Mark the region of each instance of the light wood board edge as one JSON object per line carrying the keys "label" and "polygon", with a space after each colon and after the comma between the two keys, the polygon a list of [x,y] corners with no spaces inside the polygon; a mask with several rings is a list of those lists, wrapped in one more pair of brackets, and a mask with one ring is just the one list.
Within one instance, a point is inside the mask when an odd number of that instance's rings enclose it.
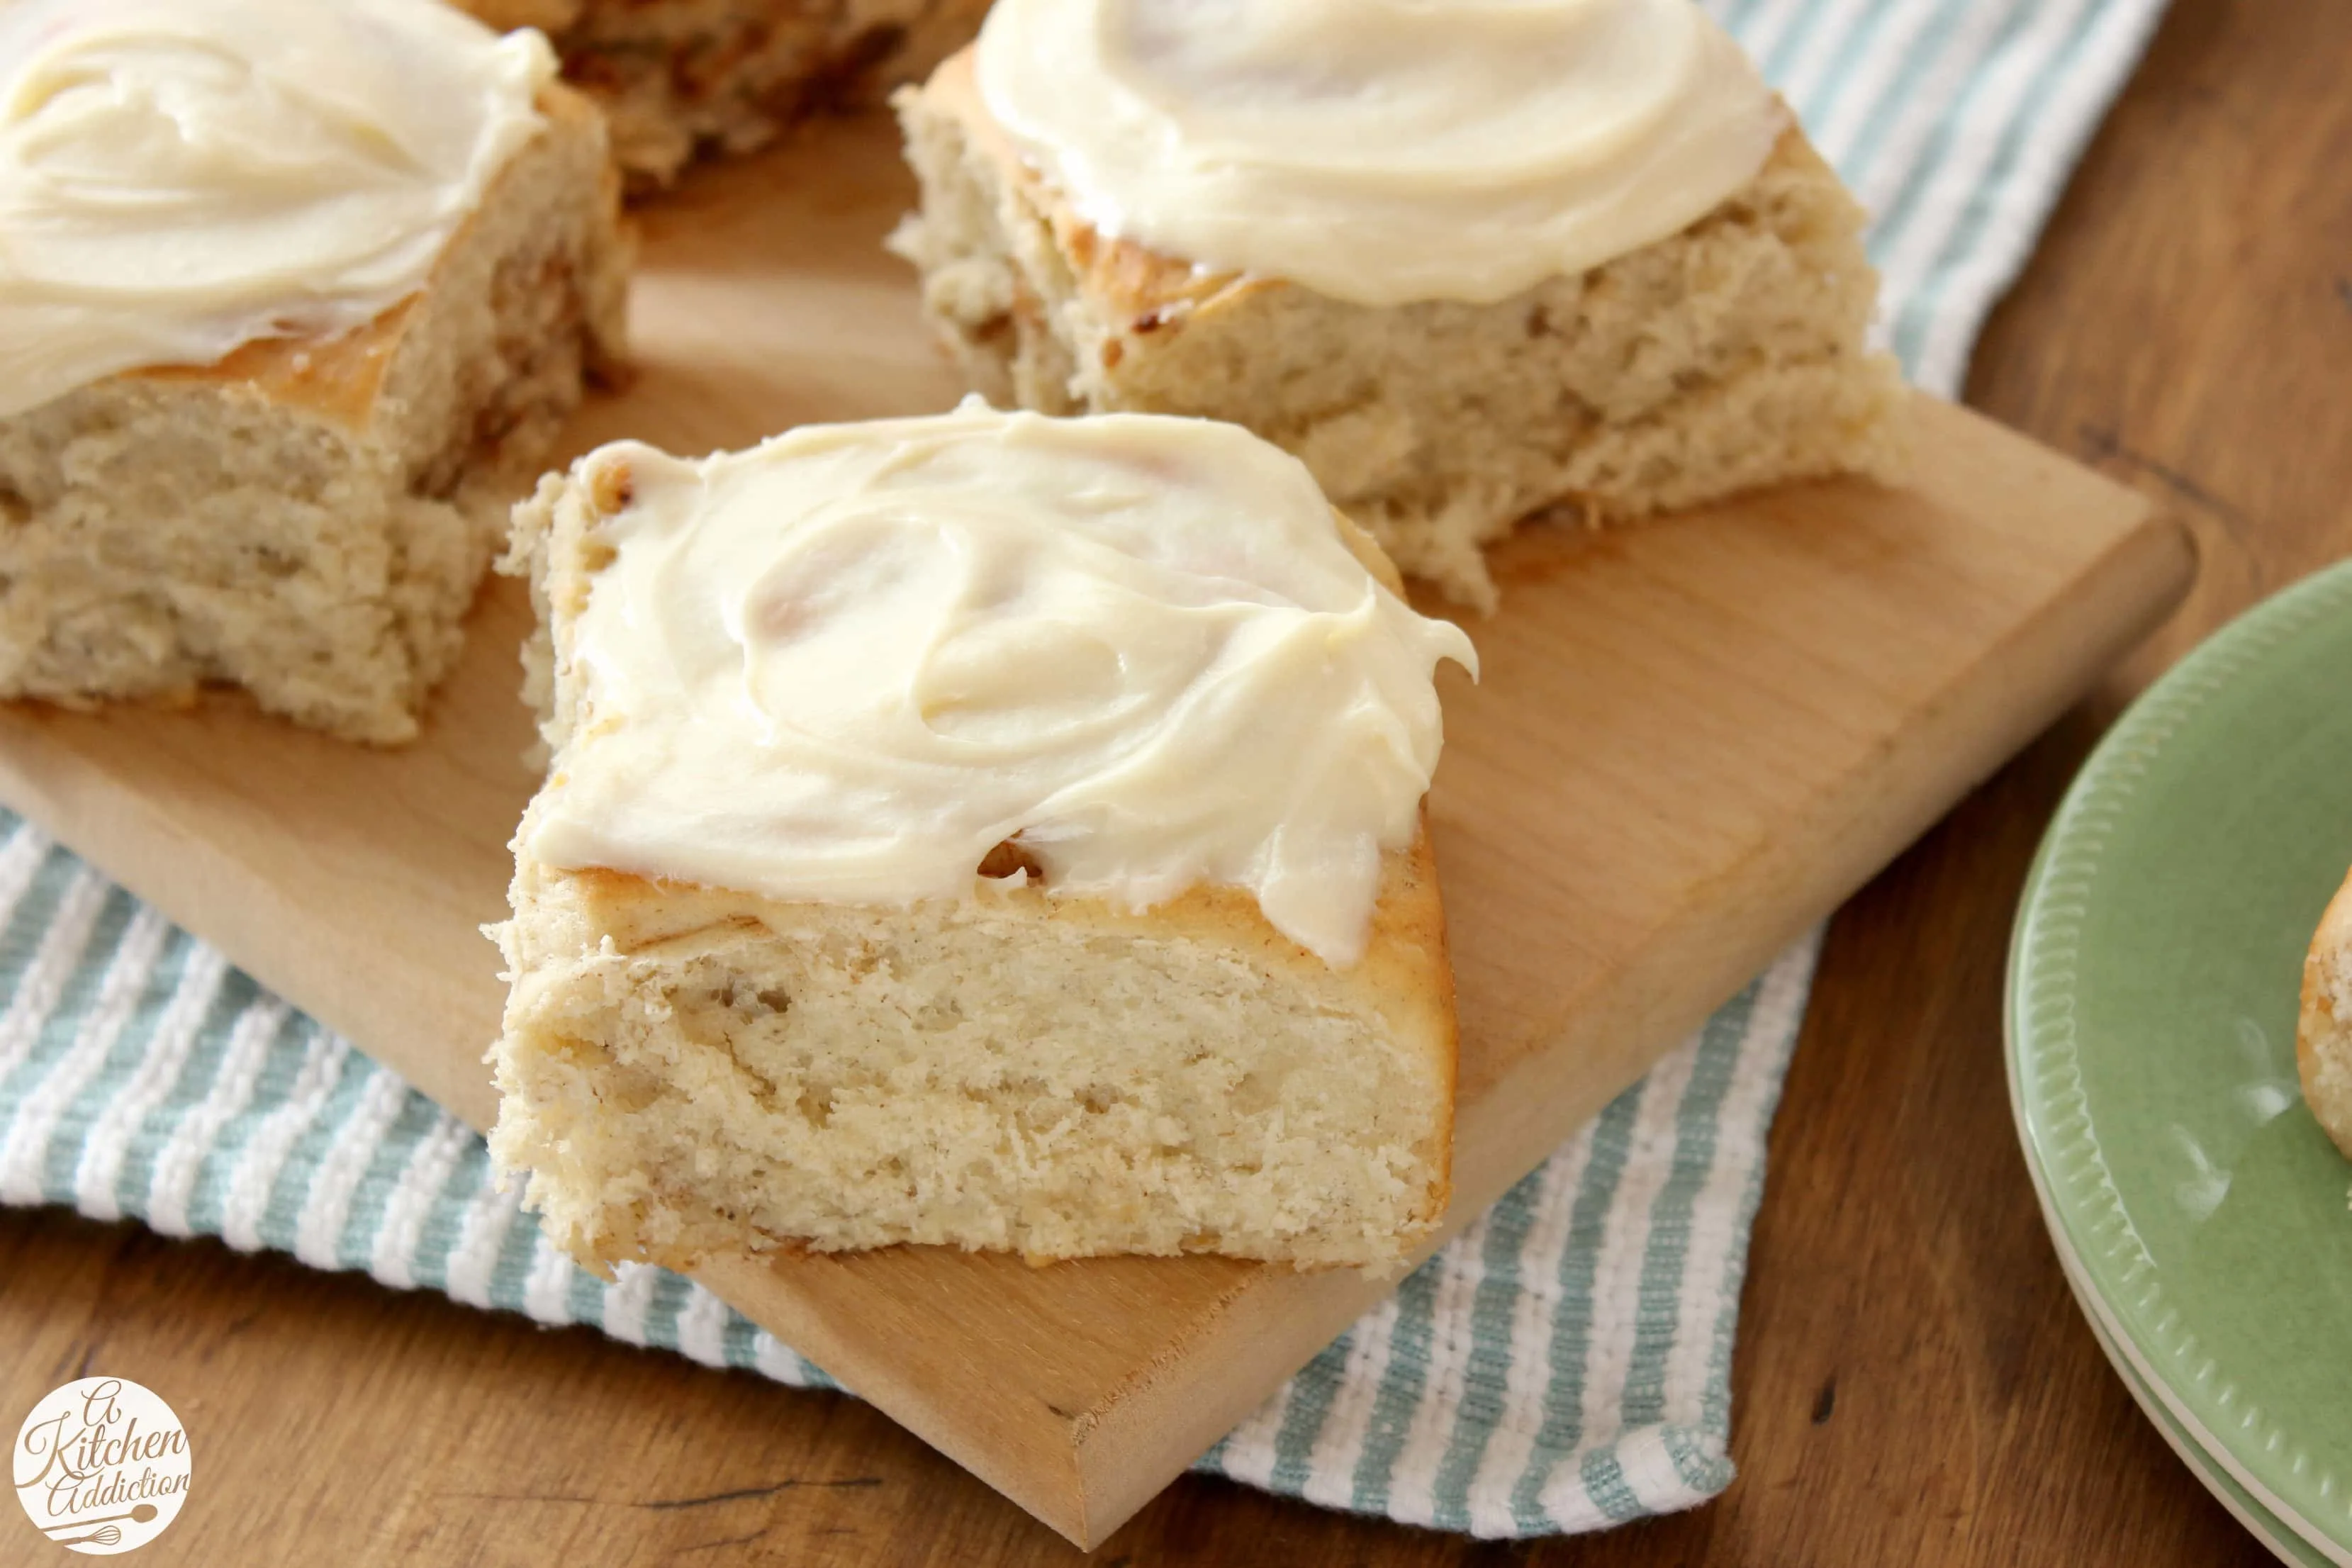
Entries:
{"label": "light wood board edge", "polygon": [[[2056,716],[2179,603],[2195,574],[2195,554],[2187,531],[2138,497],[2067,468],[2063,477],[2116,516],[2112,538],[2065,586],[1950,683],[1901,743],[1874,752],[1818,801],[1812,816],[1708,889],[1710,908],[1647,943],[1641,962],[1610,975],[1572,1007],[1557,1048],[1528,1053],[1465,1110],[1457,1130],[1455,1204],[1441,1245],[1558,1146],[1561,1128],[1587,1121],[1804,931],[1835,908]],[[760,1264],[716,1270],[714,1289],[783,1310],[769,1326],[1074,1542],[1091,1550],[1395,1283],[1344,1272],[1303,1275],[1246,1268],[1142,1371],[1086,1409],[1061,1409],[992,1384],[985,1364],[880,1361],[762,1287]],[[2033,456],[2027,470],[2059,460],[1964,411],[1935,405],[1932,421],[1967,424],[1969,438]]]}
{"label": "light wood board edge", "polygon": [[[1808,927],[1823,917],[2052,719],[2171,610],[2195,574],[2188,532],[2130,493],[2107,487],[2126,521],[2072,584],[1966,672],[1901,744],[1878,751],[1821,799],[1811,819],[1709,888],[1710,907],[1577,1001],[1556,1049],[1528,1053],[1465,1110],[1457,1132],[1456,1192],[1448,1234],[1466,1224],[1557,1146],[1562,1128],[1587,1121]],[[1395,1283],[1343,1271],[1300,1275],[1232,1264],[1230,1287],[1150,1364],[1093,1405],[1069,1409],[992,1384],[984,1360],[892,1359],[837,1336],[827,1324],[872,1283],[840,1270],[841,1296],[805,1267],[788,1290],[758,1260],[709,1266],[698,1276],[724,1299],[1074,1542],[1091,1549]],[[0,756],[8,798],[66,841],[121,847],[108,868],[131,890],[163,911],[209,910],[199,934],[231,952],[271,950],[243,939],[286,921],[285,910],[208,896],[206,885],[250,885],[222,852],[176,826],[168,790],[131,798],[106,788],[91,764],[67,749],[19,746]],[[363,940],[322,929],[313,949],[254,977],[293,1001],[348,994],[345,977],[368,966]],[[401,1064],[419,1089],[478,1130],[496,1116],[488,1077],[421,1040]],[[478,1009],[457,987],[418,1010],[446,1039],[472,1030]],[[1923,398],[1934,420],[1985,421]],[[2032,450],[2021,438],[1984,426],[2000,442]],[[1771,922],[1753,918],[1767,904],[1784,911]],[[1176,1373],[1178,1368],[1213,1368],[1213,1378]]]}
{"label": "light wood board edge", "polygon": [[[1723,911],[1747,907],[1750,919],[1693,921],[1645,947],[1640,963],[1609,977],[1570,1016],[1559,1048],[1526,1054],[1465,1113],[1456,1131],[1455,1194],[1441,1246],[1558,1147],[1559,1125],[1582,1126],[1805,932],[1845,900],[2084,693],[2101,673],[2158,627],[2185,596],[2196,574],[2196,551],[2187,528],[2135,495],[2138,516],[2083,573],[2074,594],[2030,618],[1949,690],[1902,744],[1875,753],[1827,795],[1806,830],[1785,835],[1710,891]],[[1186,1347],[1187,1358],[1229,1369],[1223,1399],[1201,1399],[1201,1388],[1144,1376],[1072,1426],[1081,1491],[1039,1516],[1087,1549],[1098,1543],[1260,1402],[1263,1390],[1297,1369],[1394,1287],[1351,1274],[1302,1275],[1253,1271]],[[1786,901],[1778,922],[1754,920],[1755,908]],[[1626,1017],[1646,1021],[1637,1032],[1621,1028]]]}

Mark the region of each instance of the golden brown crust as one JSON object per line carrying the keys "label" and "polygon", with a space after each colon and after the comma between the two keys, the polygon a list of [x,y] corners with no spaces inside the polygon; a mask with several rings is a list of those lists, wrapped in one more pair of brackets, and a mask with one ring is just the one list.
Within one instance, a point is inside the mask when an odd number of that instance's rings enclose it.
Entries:
{"label": "golden brown crust", "polygon": [[[788,930],[808,906],[752,893],[593,868],[548,873],[567,881],[596,939],[609,938],[621,954],[636,954],[718,928]],[[1451,1042],[1452,994],[1442,903],[1424,811],[1423,824],[1410,847],[1383,854],[1381,882],[1366,954],[1351,973],[1390,1000],[1408,1001],[1411,1012],[1443,1015]],[[988,895],[1044,921],[1127,932],[1180,935],[1241,950],[1265,968],[1319,973],[1329,969],[1325,961],[1273,928],[1246,888],[1203,884],[1145,910],[1129,910],[1099,899],[1055,895],[1031,885]]]}
{"label": "golden brown crust", "polygon": [[[284,338],[251,340],[212,365],[145,367],[122,373],[127,377],[170,383],[244,386],[273,405],[310,413],[355,430],[365,426],[379,404],[386,378],[404,342],[421,294],[400,301],[365,324],[334,338]],[[550,134],[575,133],[593,127],[601,116],[595,107],[573,89],[552,83],[539,95],[538,107],[550,121]],[[619,174],[607,167],[606,195],[617,215],[620,196]],[[475,218],[469,217],[444,248],[443,257],[456,255]],[[500,199],[496,182],[482,199],[485,209]],[[599,348],[617,353],[618,344],[599,344]]]}
{"label": "golden brown crust", "polygon": [[2347,876],[2324,913],[2308,949],[2304,966],[2296,1043],[2298,1074],[2305,1101],[2323,1128],[2342,1152],[2352,1157],[2352,1100],[2340,1090],[2333,1099],[2326,1092],[2322,1075],[2331,1067],[2338,1076],[2352,1073],[2352,1032],[2335,1012],[2326,974],[2352,947],[2352,876]]}
{"label": "golden brown crust", "polygon": [[947,51],[970,40],[984,18],[990,0],[451,0],[461,9],[499,30],[534,26],[549,36],[562,58],[565,78],[604,106],[613,121],[614,155],[638,195],[670,185],[686,164],[707,153],[748,153],[810,115],[867,107],[891,88],[926,73]]}
{"label": "golden brown crust", "polygon": [[[1290,973],[1329,996],[1336,979],[1349,1007],[1370,1005],[1395,1038],[1417,1043],[1433,1068],[1438,1097],[1433,1128],[1420,1152],[1433,1178],[1426,1201],[1412,1216],[1415,1234],[1433,1232],[1450,1201],[1453,1126],[1458,1050],[1454,987],[1435,863],[1424,812],[1412,844],[1386,855],[1368,951],[1359,964],[1339,972],[1271,927],[1247,889],[1202,885],[1149,910],[1134,911],[1090,898],[1056,897],[1031,886],[986,895],[989,903],[1055,925],[1194,940],[1228,949],[1262,972]],[[536,868],[541,907],[557,906],[582,921],[562,941],[626,958],[670,961],[766,942],[825,922],[833,908],[602,868],[561,870]],[[649,1207],[672,1216],[696,1214],[701,1206],[693,1195],[657,1185],[642,1201],[608,1208],[598,1237],[574,1237],[575,1256],[593,1268],[629,1258],[688,1269],[714,1251],[736,1250],[748,1243],[734,1221],[692,1227],[664,1242],[646,1221]],[[748,1242],[758,1250],[804,1251],[803,1240],[761,1231]],[[1334,1259],[1290,1259],[1301,1269],[1339,1266]],[[602,1055],[598,1047],[575,1038],[568,1049]],[[1041,1255],[1030,1259],[1041,1267],[1058,1258]]]}
{"label": "golden brown crust", "polygon": [[[1424,1041],[1443,1069],[1445,1103],[1435,1162],[1442,1172],[1450,1170],[1452,1105],[1458,1063],[1458,1026],[1442,898],[1424,805],[1414,840],[1406,848],[1383,854],[1381,880],[1365,956],[1340,976],[1370,1002],[1399,1037]],[[587,926],[590,945],[609,940],[619,953],[632,956],[730,929],[742,932],[791,931],[813,907],[742,891],[642,877],[605,868],[543,872],[565,884]],[[1234,949],[1257,968],[1318,982],[1333,973],[1325,961],[1273,928],[1246,888],[1202,885],[1146,910],[1130,910],[1097,899],[1053,895],[1034,886],[989,895],[1045,922],[1114,931],[1183,937]],[[1443,1210],[1448,1187],[1441,1184],[1432,1219]]]}
{"label": "golden brown crust", "polygon": [[1087,292],[1115,316],[1127,318],[1133,331],[1147,333],[1172,325],[1184,315],[1233,297],[1293,286],[1278,280],[1198,270],[1189,262],[1171,258],[1129,239],[1105,237],[1044,182],[986,110],[974,76],[974,50],[969,47],[946,59],[919,90],[931,110],[958,122],[972,146],[1020,186],[1052,226],[1057,247],[1084,282]]}
{"label": "golden brown crust", "polygon": [[[600,111],[569,89],[550,88],[539,101],[546,116],[436,258],[426,288],[341,336],[247,342],[209,366],[142,369],[100,379],[0,426],[0,491],[39,500],[6,534],[7,616],[0,630],[0,682],[8,697],[68,703],[185,699],[201,684],[245,687],[266,710],[352,741],[394,745],[415,735],[419,705],[461,647],[461,624],[513,495],[537,473],[591,374],[625,352],[628,251]],[[152,451],[184,441],[187,456],[150,479]],[[237,526],[226,536],[203,521],[228,496]]]}
{"label": "golden brown crust", "polygon": [[926,314],[970,386],[994,401],[1050,412],[1149,411],[1235,420],[1304,460],[1332,501],[1372,530],[1402,569],[1477,608],[1496,602],[1482,549],[1547,508],[1616,523],[1783,483],[1848,472],[1895,479],[1906,456],[1899,368],[1868,342],[1878,282],[1860,238],[1864,215],[1790,121],[1755,175],[1685,228],[1583,271],[1553,276],[1493,303],[1432,298],[1385,307],[1357,304],[1277,279],[1194,269],[1194,258],[1102,237],[986,110],[967,53],[897,100],[923,201],[892,244],[921,273]]}
{"label": "golden brown crust", "polygon": [[492,27],[505,32],[530,26],[551,32],[574,23],[583,10],[583,0],[457,0],[458,7]]}
{"label": "golden brown crust", "polygon": [[271,404],[312,413],[354,430],[364,426],[377,405],[386,377],[404,339],[417,299],[410,297],[360,327],[336,338],[262,339],[247,342],[214,364],[198,366],[152,366],[124,372],[125,375],[151,381],[246,387]]}
{"label": "golden brown crust", "polygon": [[[758,1190],[756,1173],[716,1192],[700,1174],[680,1175],[643,1132],[613,1123],[676,1070],[675,1040],[733,1042],[740,1008],[758,1021],[797,1005],[789,984],[772,1003],[763,986],[812,964],[846,987],[897,985],[900,954],[942,952],[1002,953],[1003,967],[1044,975],[1042,997],[1081,952],[1090,973],[1129,963],[1136,976],[1253,974],[1236,992],[1269,999],[1259,1013],[1235,1005],[1214,1016],[1309,1019],[1297,1038],[1359,1042],[1318,1060],[1350,1079],[1362,1068],[1405,1088],[1378,1102],[1410,1117],[1389,1139],[1409,1184],[1366,1194],[1380,1214],[1376,1236],[1346,1230],[1284,1243],[1259,1233],[1167,1236],[1138,1218],[1129,1246],[1154,1253],[1228,1252],[1312,1267],[1393,1263],[1441,1220],[1449,1194],[1457,1035],[1441,894],[1425,809],[1410,845],[1385,856],[1365,956],[1338,970],[1274,929],[1249,889],[1205,885],[1145,911],[1034,886],[980,888],[965,901],[857,910],[602,869],[562,870],[531,859],[520,842],[511,921],[499,936],[516,985],[497,1058],[504,1094],[499,1157],[534,1170],[561,1243],[584,1259],[646,1258],[676,1266],[798,1235],[818,1247],[866,1245],[857,1229],[806,1208],[751,1218],[738,1194]],[[605,456],[543,482],[537,500],[519,510],[509,568],[531,575],[542,619],[564,633],[609,557],[593,553],[595,521],[629,505],[634,477],[625,459]],[[1056,1256],[1093,1255],[1108,1244],[1070,1217],[1008,1217],[1010,1242],[971,1230],[947,1233],[958,1244]],[[616,1019],[639,1017],[620,998],[675,982],[688,1015],[717,975],[756,978],[723,987],[724,1006],[701,1024],[660,1011],[666,1043],[637,1040]],[[1393,584],[1393,569],[1375,543],[1336,511],[1333,524],[1369,569]],[[1261,1036],[1225,1036],[1213,1024],[1192,1036],[1211,1054],[1246,1059]],[[593,744],[551,700],[541,706],[557,749]],[[1083,1001],[1066,1009],[1067,1048],[1085,1058],[1093,1022]],[[1019,844],[994,849],[973,871],[999,877],[1022,868]],[[541,646],[534,689],[545,698],[552,650]],[[797,1136],[789,1109],[759,1137]],[[726,1139],[708,1129],[691,1135],[698,1150]],[[933,974],[974,973],[945,962]]]}

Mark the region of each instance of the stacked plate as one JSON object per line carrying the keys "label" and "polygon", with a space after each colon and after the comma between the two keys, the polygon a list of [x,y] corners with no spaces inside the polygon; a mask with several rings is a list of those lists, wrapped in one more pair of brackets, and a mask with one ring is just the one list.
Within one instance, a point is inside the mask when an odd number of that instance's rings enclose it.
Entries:
{"label": "stacked plate", "polygon": [[2011,1102],[2046,1221],[2077,1299],[2137,1400],[2207,1487],[2288,1563],[2352,1564],[2352,1173],[2300,1100],[2294,1055],[2301,963],[2314,926],[2352,860],[2352,563],[2305,580],[2241,617],[2183,661],[2137,703],[2095,752],[2062,807],[2031,874],[2013,938],[2006,1015]]}

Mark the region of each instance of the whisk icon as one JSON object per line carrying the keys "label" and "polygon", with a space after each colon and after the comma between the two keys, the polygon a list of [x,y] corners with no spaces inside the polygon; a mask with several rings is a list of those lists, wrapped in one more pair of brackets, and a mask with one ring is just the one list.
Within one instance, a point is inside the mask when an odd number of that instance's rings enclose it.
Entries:
{"label": "whisk icon", "polygon": [[151,1523],[160,1512],[154,1504],[142,1502],[127,1512],[110,1516],[103,1516],[98,1521],[83,1520],[46,1527],[50,1531],[82,1529],[95,1522],[102,1527],[86,1533],[69,1536],[53,1536],[55,1544],[68,1545],[87,1543],[106,1547],[117,1546],[122,1539],[122,1531],[110,1521],[128,1520],[136,1524]]}
{"label": "whisk icon", "polygon": [[84,1535],[58,1539],[55,1543],[64,1545],[89,1543],[104,1546],[114,1546],[121,1541],[121,1532],[117,1525],[108,1524],[94,1531]]}

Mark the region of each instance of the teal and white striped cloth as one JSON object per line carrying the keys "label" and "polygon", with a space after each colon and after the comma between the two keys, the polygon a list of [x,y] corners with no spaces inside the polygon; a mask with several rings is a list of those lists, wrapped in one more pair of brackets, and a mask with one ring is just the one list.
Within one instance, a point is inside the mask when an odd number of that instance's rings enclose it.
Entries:
{"label": "teal and white striped cloth", "polygon": [[[1493,1537],[1583,1530],[1696,1504],[1728,1484],[1729,1367],[1749,1226],[1761,1192],[1766,1134],[1809,984],[1815,942],[1787,955],[1202,1459],[1201,1468],[1317,1503]],[[830,1385],[823,1374],[690,1282],[655,1268],[630,1269],[608,1288],[550,1248],[510,1195],[490,1191],[482,1142],[396,1078],[296,1013],[27,825],[0,815],[0,1200],[140,1219],[161,1231],[289,1251],[307,1263],[606,1332],[799,1385]],[[1873,245],[1885,276],[1890,340],[1918,383],[1952,392],[1985,310],[2018,268],[2083,144],[2152,28],[2161,0],[1713,0],[1880,219]]]}

